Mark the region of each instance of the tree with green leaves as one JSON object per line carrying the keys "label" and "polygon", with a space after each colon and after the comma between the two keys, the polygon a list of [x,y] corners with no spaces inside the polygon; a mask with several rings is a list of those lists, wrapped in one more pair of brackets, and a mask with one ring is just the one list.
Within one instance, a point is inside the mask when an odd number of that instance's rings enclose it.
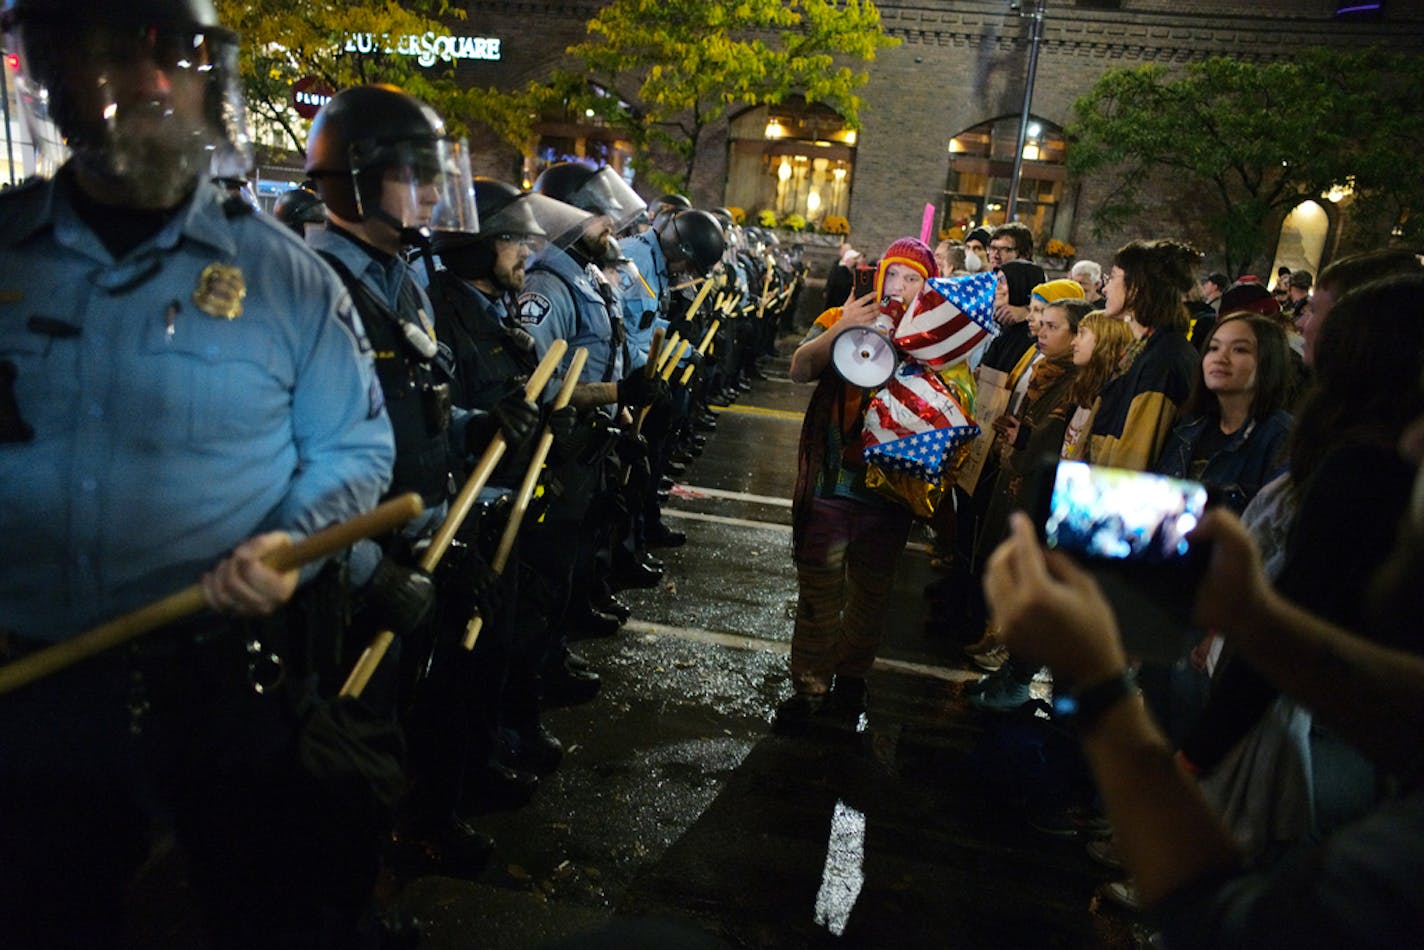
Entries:
{"label": "tree with green leaves", "polygon": [[1108,183],[1092,212],[1095,233],[1103,237],[1139,220],[1151,203],[1160,206],[1166,191],[1185,196],[1220,249],[1228,272],[1234,277],[1263,258],[1284,215],[1301,202],[1349,185],[1353,193],[1350,215],[1356,226],[1356,242],[1380,246],[1394,233],[1424,235],[1424,183],[1412,170],[1424,144],[1424,116],[1418,104],[1424,94],[1424,61],[1377,50],[1344,51],[1310,47],[1285,60],[1254,64],[1216,56],[1174,72],[1157,65],[1109,70],[1075,106],[1068,153],[1068,169],[1073,176],[1104,175]]}
{"label": "tree with green leaves", "polygon": [[[335,90],[361,84],[383,82],[400,86],[434,107],[447,121],[456,118],[448,107],[460,100],[461,92],[449,77],[449,68],[438,66],[432,71],[418,66],[412,58],[389,51],[394,38],[446,33],[446,27],[433,17],[464,17],[464,10],[450,7],[447,0],[408,0],[402,5],[377,2],[332,4],[323,0],[216,0],[221,21],[241,36],[240,73],[248,108],[253,115],[283,130],[294,150],[304,154],[308,123],[297,115],[290,105],[292,84],[305,77],[317,77]],[[380,38],[371,52],[359,53],[346,50],[348,39],[359,34]]]}
{"label": "tree with green leaves", "polygon": [[[567,50],[585,66],[585,78],[594,87],[581,104],[628,132],[639,149],[640,168],[659,186],[672,190],[683,188],[693,175],[704,131],[735,105],[774,104],[798,92],[809,102],[821,102],[837,111],[851,128],[858,128],[859,98],[855,91],[867,81],[866,71],[853,69],[851,63],[873,60],[877,50],[898,43],[884,34],[877,7],[869,0],[739,0],[733,3],[710,3],[703,0],[612,0],[587,23],[590,39]],[[673,170],[663,170],[663,157]]]}

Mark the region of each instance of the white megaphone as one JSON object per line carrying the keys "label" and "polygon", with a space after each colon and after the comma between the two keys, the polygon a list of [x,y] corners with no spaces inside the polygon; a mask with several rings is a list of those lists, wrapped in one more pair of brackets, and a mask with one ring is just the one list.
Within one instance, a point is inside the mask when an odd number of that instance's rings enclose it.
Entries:
{"label": "white megaphone", "polygon": [[899,355],[890,335],[904,309],[898,298],[887,298],[882,304],[882,312],[873,327],[856,327],[843,331],[832,344],[831,362],[837,373],[848,383],[867,389],[879,389],[891,379],[899,362]]}
{"label": "white megaphone", "polygon": [[857,327],[842,332],[833,343],[832,364],[838,374],[848,383],[866,389],[878,389],[891,379],[899,359],[894,346],[887,333],[879,329],[867,327]]}

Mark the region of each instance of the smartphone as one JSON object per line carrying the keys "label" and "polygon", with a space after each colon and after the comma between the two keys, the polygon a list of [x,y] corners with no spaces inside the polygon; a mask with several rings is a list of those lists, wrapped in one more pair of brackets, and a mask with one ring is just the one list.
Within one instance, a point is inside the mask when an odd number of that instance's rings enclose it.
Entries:
{"label": "smartphone", "polygon": [[853,275],[852,299],[859,299],[874,292],[876,272],[877,268],[862,264],[855,267]]}
{"label": "smartphone", "polygon": [[1140,659],[1171,664],[1181,657],[1201,635],[1190,623],[1191,608],[1210,553],[1187,537],[1204,515],[1210,501],[1208,489],[1199,482],[1073,461],[1046,460],[1030,479],[1026,500],[1046,546],[1075,555],[1095,575],[1115,612],[1127,651]]}
{"label": "smartphone", "polygon": [[1047,516],[1042,523],[1045,544],[1087,558],[1155,564],[1184,560],[1191,550],[1187,535],[1204,516],[1208,495],[1201,483],[1154,474],[1097,466],[1075,461],[1060,461],[1055,469]]}

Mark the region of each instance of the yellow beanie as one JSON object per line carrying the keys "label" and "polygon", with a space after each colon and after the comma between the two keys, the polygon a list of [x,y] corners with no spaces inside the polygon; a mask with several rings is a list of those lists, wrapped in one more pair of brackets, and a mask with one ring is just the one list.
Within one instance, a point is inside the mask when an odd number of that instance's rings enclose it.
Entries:
{"label": "yellow beanie", "polygon": [[1064,300],[1073,299],[1084,300],[1085,296],[1083,289],[1076,281],[1069,279],[1057,279],[1040,284],[1033,288],[1031,294],[1038,297],[1046,303],[1052,303]]}

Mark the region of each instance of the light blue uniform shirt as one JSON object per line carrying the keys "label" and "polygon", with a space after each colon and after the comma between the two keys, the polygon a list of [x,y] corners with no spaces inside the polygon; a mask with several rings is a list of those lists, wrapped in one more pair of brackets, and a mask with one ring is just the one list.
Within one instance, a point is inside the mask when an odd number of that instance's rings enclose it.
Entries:
{"label": "light blue uniform shirt", "polygon": [[664,313],[668,276],[666,272],[666,259],[655,231],[649,231],[626,237],[620,241],[620,248],[630,265],[620,264],[618,269],[628,343],[630,370],[640,368],[646,364],[656,328],[669,326]]}
{"label": "light blue uniform shirt", "polygon": [[[0,627],[31,638],[56,641],[192,584],[243,540],[275,528],[303,536],[372,507],[388,484],[394,449],[367,343],[344,290],[325,266],[280,225],[256,214],[225,215],[217,191],[205,184],[160,232],[117,262],[73,210],[64,184],[45,182],[0,195],[0,363],[14,367],[11,390],[30,439],[0,431]],[[239,316],[220,316],[226,293],[239,283],[246,288]],[[226,290],[201,275],[214,264],[233,268]]]}
{"label": "light blue uniform shirt", "polygon": [[[625,373],[623,348],[612,345],[613,331],[609,309],[598,287],[602,278],[592,267],[582,268],[569,254],[549,243],[528,261],[524,289],[516,304],[516,316],[522,327],[532,335],[541,358],[556,339],[566,340],[568,350],[561,364],[561,375],[565,373],[577,347],[587,347],[588,356],[580,377],[581,382],[607,382],[620,380]],[[610,294],[615,308],[619,306],[615,292]]]}

